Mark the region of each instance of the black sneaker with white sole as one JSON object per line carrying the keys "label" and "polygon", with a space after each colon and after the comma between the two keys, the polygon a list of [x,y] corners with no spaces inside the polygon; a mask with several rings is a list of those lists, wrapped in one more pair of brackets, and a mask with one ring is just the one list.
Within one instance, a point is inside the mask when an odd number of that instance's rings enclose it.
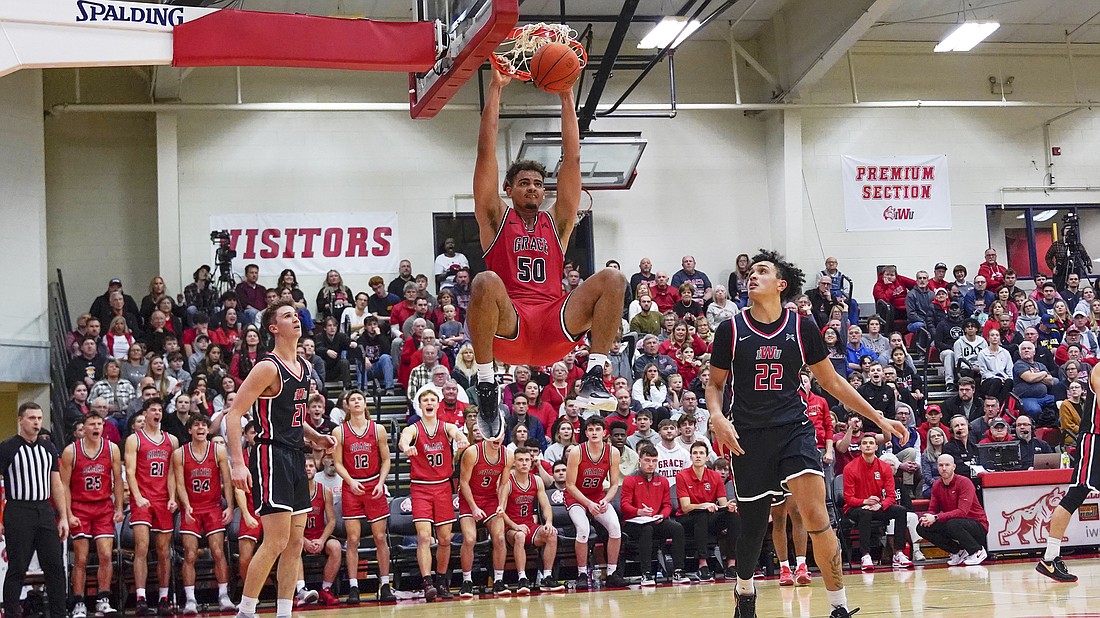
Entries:
{"label": "black sneaker with white sole", "polygon": [[1036,566],[1036,571],[1045,576],[1055,581],[1069,583],[1078,581],[1078,577],[1068,572],[1067,568],[1061,557],[1057,557],[1049,562],[1042,558]]}
{"label": "black sneaker with white sole", "polygon": [[500,408],[499,389],[495,381],[490,382],[478,382],[475,387],[478,398],[479,408],[477,419],[477,426],[483,438],[492,440],[502,438],[506,429],[505,417]]}
{"label": "black sneaker with white sole", "polygon": [[842,607],[834,607],[830,615],[830,618],[849,618],[859,612],[861,610],[858,608],[853,609],[849,609]]}
{"label": "black sneaker with white sole", "polygon": [[603,380],[603,369],[599,367],[593,367],[583,376],[581,387],[575,404],[581,409],[595,409],[608,412],[613,411],[617,408],[617,402],[614,396],[607,390]]}
{"label": "black sneaker with white sole", "polygon": [[748,595],[742,595],[735,591],[736,605],[734,618],[756,618],[756,594]]}

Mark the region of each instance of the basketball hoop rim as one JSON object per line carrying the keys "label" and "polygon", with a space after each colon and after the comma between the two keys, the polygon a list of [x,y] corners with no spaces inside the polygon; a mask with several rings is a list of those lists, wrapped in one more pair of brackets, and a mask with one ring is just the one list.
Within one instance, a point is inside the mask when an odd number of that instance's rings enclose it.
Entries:
{"label": "basketball hoop rim", "polygon": [[[520,38],[534,39],[537,44],[531,47],[520,50],[510,50],[510,56],[519,56],[515,59],[498,51],[490,55],[489,59],[494,68],[503,74],[524,81],[531,81],[532,77],[527,67],[534,56],[544,45],[554,42],[566,44],[577,54],[582,70],[587,64],[587,51],[575,37],[563,33],[563,28],[543,22],[514,27],[498,48],[513,44]],[[570,28],[567,32],[574,32]]]}

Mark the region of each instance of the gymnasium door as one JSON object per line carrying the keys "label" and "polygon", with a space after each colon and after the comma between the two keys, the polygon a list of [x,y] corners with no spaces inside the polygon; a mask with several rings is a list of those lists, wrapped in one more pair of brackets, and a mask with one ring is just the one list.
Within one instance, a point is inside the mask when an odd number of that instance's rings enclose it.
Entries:
{"label": "gymnasium door", "polygon": [[[472,213],[437,213],[433,215],[434,239],[434,256],[442,253],[443,241],[447,238],[454,238],[456,243],[456,251],[463,253],[469,260],[472,272],[475,274],[485,269],[476,219]],[[594,257],[592,227],[592,216],[585,216],[575,228],[566,251],[566,260],[570,260],[577,264],[583,277],[589,277],[594,271]]]}

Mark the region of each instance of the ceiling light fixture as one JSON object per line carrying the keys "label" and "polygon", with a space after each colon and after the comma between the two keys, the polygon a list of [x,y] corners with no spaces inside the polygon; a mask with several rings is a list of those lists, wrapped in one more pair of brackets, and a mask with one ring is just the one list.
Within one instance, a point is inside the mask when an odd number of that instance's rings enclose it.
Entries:
{"label": "ceiling light fixture", "polygon": [[654,49],[667,47],[671,42],[674,49],[702,25],[698,20],[689,20],[685,17],[664,17],[641,41],[638,45],[638,49]]}
{"label": "ceiling light fixture", "polygon": [[964,52],[969,51],[979,44],[999,28],[1000,24],[996,22],[967,22],[962,24],[948,35],[934,48],[934,52]]}
{"label": "ceiling light fixture", "polygon": [[1036,222],[1043,222],[1047,221],[1051,219],[1057,215],[1059,211],[1055,209],[1050,210],[1045,210],[1033,216],[1033,220]]}

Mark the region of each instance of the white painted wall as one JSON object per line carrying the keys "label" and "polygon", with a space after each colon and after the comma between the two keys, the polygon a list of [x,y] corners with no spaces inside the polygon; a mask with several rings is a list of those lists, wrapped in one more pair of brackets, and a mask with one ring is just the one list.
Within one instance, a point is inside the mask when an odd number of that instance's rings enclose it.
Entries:
{"label": "white painted wall", "polygon": [[[893,261],[907,274],[941,261],[977,266],[987,240],[984,205],[1000,202],[1000,187],[1043,182],[1042,123],[1064,109],[876,110],[803,110],[799,145],[806,181],[802,223],[777,231],[766,209],[779,195],[789,198],[802,179],[777,172],[798,167],[781,164],[786,153],[768,142],[767,114],[746,115],[739,112],[681,112],[677,119],[599,119],[596,130],[641,130],[650,141],[633,190],[595,194],[596,262],[615,257],[631,272],[641,255],[652,257],[659,269],[677,270],[680,256],[690,250],[715,281],[724,281],[734,255],[782,241],[807,271],[816,271],[823,254],[835,254],[855,281],[858,298],[869,298],[875,264]],[[207,224],[209,214],[291,210],[396,209],[402,214],[400,246],[417,271],[427,271],[431,258],[431,212],[450,212],[453,194],[469,193],[478,118],[474,112],[445,111],[433,122],[411,121],[405,113],[180,113],[178,120],[179,243],[161,240],[180,255],[183,282],[196,264],[211,261]],[[158,264],[156,205],[156,136],[152,116],[79,115],[48,119],[46,126],[51,265],[65,269],[74,306],[85,306],[111,276],[120,275],[138,296]],[[1088,49],[1075,51],[1076,88],[1060,46],[1019,49],[985,45],[986,52],[933,57],[928,46],[859,45],[854,53],[861,100],[930,99],[998,99],[989,92],[988,76],[1014,76],[1014,100],[1100,99],[1100,58]],[[844,232],[839,155],[938,153],[950,156],[954,229],[946,232],[851,234]],[[244,101],[401,101],[405,87],[404,76],[324,71],[244,69]],[[677,58],[680,102],[733,102],[729,48],[714,42],[684,46]],[[1053,125],[1052,137],[1064,149],[1055,169],[1059,185],[1098,183],[1100,122],[1095,112],[1083,111]],[[84,101],[143,101],[146,91],[132,70],[84,71]],[[234,71],[225,68],[197,70],[183,83],[182,97],[188,102],[234,102]],[[842,62],[805,96],[808,102],[850,101],[847,66]],[[47,72],[47,102],[72,101],[71,71]],[[665,102],[664,68],[659,68],[631,101]],[[549,121],[502,121],[515,148],[525,131],[552,129]],[[1012,202],[1100,201],[1100,195],[1010,195]],[[530,88],[512,85],[504,95],[508,102],[555,102]],[[618,73],[609,85],[608,101],[630,81],[630,73]],[[746,93],[760,88],[760,80],[742,63]],[[456,101],[476,103],[476,89],[467,85]],[[771,134],[794,146],[798,139],[776,126]],[[319,280],[302,280],[305,290],[316,290]],[[362,289],[366,276],[350,282]],[[265,284],[277,273],[264,273]]]}
{"label": "white painted wall", "polygon": [[3,250],[5,268],[0,269],[0,287],[8,292],[0,300],[0,382],[47,384],[49,375],[48,352],[45,191],[43,125],[41,110],[42,76],[40,71],[23,71],[0,79],[0,172],[0,246]]}
{"label": "white painted wall", "polygon": [[[106,290],[109,279],[121,277],[125,291],[139,301],[147,292],[150,279],[157,274],[157,202],[155,121],[154,114],[83,114],[50,116],[45,120],[48,244],[49,267],[63,272],[73,319],[90,307],[92,300]],[[82,97],[85,101],[108,102],[141,100],[144,85],[130,68],[81,70]],[[34,110],[41,121],[42,100],[47,105],[74,100],[74,69],[45,70],[45,92]]]}
{"label": "white painted wall", "polygon": [[[803,160],[809,199],[804,199],[806,257],[807,270],[818,271],[823,265],[822,253],[839,257],[841,268],[856,281],[855,298],[870,300],[876,264],[893,263],[908,277],[920,269],[931,270],[937,261],[965,264],[973,277],[987,245],[986,205],[1002,203],[1001,186],[1042,185],[1044,173],[1043,123],[1066,109],[924,109],[805,110],[803,124]],[[989,90],[989,75],[1015,77],[1013,100],[1074,101],[1075,94],[1064,57],[1008,53],[1004,55],[966,54],[934,55],[919,47],[860,45],[855,56],[860,100],[951,99],[998,100]],[[844,231],[840,155],[943,154],[948,155],[951,186],[953,229],[947,231],[852,233]],[[1100,184],[1100,113],[1084,110],[1051,125],[1052,144],[1061,146],[1063,155],[1055,159],[1057,183],[1062,186]],[[851,100],[847,65],[841,62],[817,86],[806,102]],[[1080,97],[1095,99],[1100,91],[1100,57],[1084,56],[1075,58]],[[1006,193],[1007,203],[1100,202],[1099,193]],[[1083,238],[1099,254],[1097,238]],[[992,242],[1004,254],[1004,236]]]}

